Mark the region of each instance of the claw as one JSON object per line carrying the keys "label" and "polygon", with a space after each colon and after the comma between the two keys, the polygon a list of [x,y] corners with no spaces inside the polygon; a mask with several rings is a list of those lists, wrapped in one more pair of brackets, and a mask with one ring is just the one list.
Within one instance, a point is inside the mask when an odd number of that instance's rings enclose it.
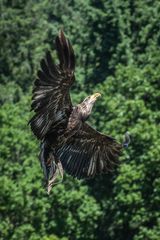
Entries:
{"label": "claw", "polygon": [[129,145],[131,141],[130,139],[130,135],[129,132],[126,132],[124,136],[123,147],[127,148]]}
{"label": "claw", "polygon": [[47,187],[47,191],[48,195],[49,195],[53,185],[54,185],[57,177],[57,169],[53,176],[48,182]]}

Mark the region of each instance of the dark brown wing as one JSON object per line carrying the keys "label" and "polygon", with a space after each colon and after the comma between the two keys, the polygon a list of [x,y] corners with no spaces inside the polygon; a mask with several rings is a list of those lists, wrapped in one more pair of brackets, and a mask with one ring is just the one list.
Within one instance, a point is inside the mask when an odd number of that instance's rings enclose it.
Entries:
{"label": "dark brown wing", "polygon": [[73,49],[68,39],[67,40],[61,30],[59,34],[56,39],[56,48],[59,60],[59,65],[54,64],[51,56],[50,52],[47,53],[45,59],[42,59],[41,64],[41,70],[38,71],[38,79],[34,83],[32,102],[31,109],[35,111],[35,115],[32,118],[29,123],[33,132],[37,137],[38,139],[42,139],[48,132],[52,127],[57,126],[62,123],[67,119],[67,113],[71,112],[72,106],[69,94],[69,89],[72,84],[74,80],[75,57],[74,54]]}
{"label": "dark brown wing", "polygon": [[88,178],[93,177],[97,174],[105,173],[113,170],[113,166],[118,164],[118,158],[120,154],[122,149],[122,145],[116,142],[114,138],[104,135],[98,132],[92,128],[86,123],[84,123],[81,129],[71,138],[67,141],[65,145],[59,149],[58,148],[57,154],[61,161],[63,166],[67,173],[71,175],[80,179],[83,178]]}

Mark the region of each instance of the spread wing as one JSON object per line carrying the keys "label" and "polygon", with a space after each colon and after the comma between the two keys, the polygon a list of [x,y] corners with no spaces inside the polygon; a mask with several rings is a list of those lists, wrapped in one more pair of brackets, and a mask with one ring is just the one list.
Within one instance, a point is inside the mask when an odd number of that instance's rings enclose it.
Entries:
{"label": "spread wing", "polygon": [[47,53],[45,58],[41,62],[41,70],[38,71],[38,77],[34,83],[32,102],[31,109],[34,110],[35,114],[32,118],[29,123],[33,132],[37,137],[39,139],[43,139],[50,129],[57,125],[65,122],[69,115],[67,115],[71,112],[72,106],[71,101],[69,93],[69,89],[72,84],[74,80],[75,57],[73,49],[68,39],[65,38],[64,34],[61,30],[55,41],[56,45],[56,48],[59,60],[59,64],[57,66],[53,61],[50,52]]}
{"label": "spread wing", "polygon": [[64,146],[57,150],[57,154],[62,163],[63,167],[67,173],[79,179],[84,178],[88,178],[93,177],[97,174],[105,173],[113,170],[113,166],[118,164],[118,158],[120,154],[122,149],[122,145],[116,142],[114,138],[104,135],[95,130],[86,123],[84,123],[82,127],[74,136],[69,139]]}

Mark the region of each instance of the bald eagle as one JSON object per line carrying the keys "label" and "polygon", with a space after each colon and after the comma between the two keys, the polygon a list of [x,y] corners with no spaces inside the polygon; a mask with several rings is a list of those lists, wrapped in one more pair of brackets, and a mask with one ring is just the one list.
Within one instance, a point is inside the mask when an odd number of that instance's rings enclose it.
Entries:
{"label": "bald eagle", "polygon": [[34,112],[34,115],[29,122],[31,129],[36,137],[41,141],[41,148],[39,157],[44,174],[48,194],[55,182],[58,171],[63,177],[63,169],[70,175],[79,179],[91,178],[98,174],[107,173],[113,169],[114,165],[118,164],[118,158],[123,148],[127,143],[127,141],[123,144],[118,143],[114,138],[102,134],[91,127],[86,121],[91,113],[94,104],[98,97],[100,97],[100,93],[95,93],[92,95],[85,98],[84,101],[76,106],[73,106],[70,97],[69,90],[75,80],[74,72],[75,68],[75,57],[73,49],[69,40],[64,34],[61,30],[55,40],[55,44],[59,61],[59,64],[55,64],[51,56],[50,52],[47,52],[45,58],[41,60],[40,64],[41,68],[37,74],[37,78],[34,83],[31,108]]}

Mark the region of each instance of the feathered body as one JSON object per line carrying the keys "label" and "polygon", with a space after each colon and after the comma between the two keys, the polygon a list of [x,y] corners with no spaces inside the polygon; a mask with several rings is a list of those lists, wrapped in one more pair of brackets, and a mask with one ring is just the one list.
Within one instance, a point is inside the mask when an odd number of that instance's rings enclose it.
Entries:
{"label": "feathered body", "polygon": [[62,176],[63,174],[63,169],[69,174],[80,179],[83,178],[89,178],[101,173],[105,173],[112,170],[114,165],[118,163],[118,158],[122,150],[123,146],[117,142],[114,138],[101,134],[91,127],[85,122],[91,113],[93,105],[100,94],[96,93],[88,97],[80,104],[73,106],[69,94],[69,90],[75,79],[74,75],[75,63],[75,58],[73,49],[69,41],[64,35],[64,34],[61,30],[56,39],[56,48],[59,60],[59,64],[57,66],[53,61],[50,52],[47,52],[46,57],[41,62],[41,70],[38,71],[38,77],[34,83],[32,103],[31,107],[35,114],[30,121],[31,128],[36,137],[41,141],[40,161],[43,169],[49,192],[55,180],[58,170]]}

